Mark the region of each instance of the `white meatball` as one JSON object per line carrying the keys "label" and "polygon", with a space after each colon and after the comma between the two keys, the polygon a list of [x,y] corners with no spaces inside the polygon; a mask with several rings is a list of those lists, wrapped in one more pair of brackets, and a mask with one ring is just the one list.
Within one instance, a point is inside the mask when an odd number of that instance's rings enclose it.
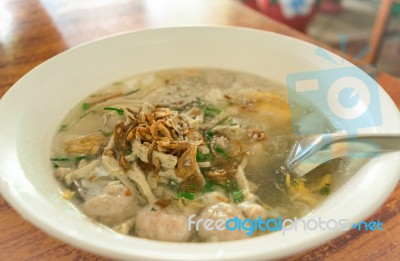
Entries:
{"label": "white meatball", "polygon": [[[215,221],[221,219],[226,221],[232,218],[238,217],[240,219],[244,218],[240,211],[234,206],[226,203],[219,203],[219,204],[212,206],[208,208],[204,209],[200,215],[198,220],[203,219],[203,220],[210,219]],[[231,231],[226,229],[222,230],[218,230],[214,228],[213,230],[206,230],[201,224],[199,227],[199,236],[203,239],[207,241],[228,241],[241,239],[246,238],[246,231],[242,230],[235,230]]]}
{"label": "white meatball", "polygon": [[169,212],[156,206],[149,206],[139,211],[136,220],[136,225],[135,229],[138,236],[150,239],[165,241],[180,242],[184,242],[189,240],[191,233],[188,228],[188,216],[172,212]]}
{"label": "white meatball", "polygon": [[265,219],[266,218],[268,214],[266,210],[258,204],[256,203],[244,202],[238,205],[238,209],[242,211],[246,217],[252,219],[256,219],[259,217],[263,219]]}
{"label": "white meatball", "polygon": [[215,192],[211,192],[205,193],[199,196],[197,199],[201,201],[204,205],[209,206],[214,205],[220,203],[222,198],[226,198],[225,194],[222,193],[217,191],[213,191]]}
{"label": "white meatball", "polygon": [[84,202],[83,207],[83,212],[89,216],[107,225],[115,225],[120,223],[130,218],[135,214],[136,206],[136,201],[134,197],[131,193],[128,193],[128,189],[124,185],[117,181],[113,181],[108,183],[103,189],[103,193],[99,195],[93,197]]}

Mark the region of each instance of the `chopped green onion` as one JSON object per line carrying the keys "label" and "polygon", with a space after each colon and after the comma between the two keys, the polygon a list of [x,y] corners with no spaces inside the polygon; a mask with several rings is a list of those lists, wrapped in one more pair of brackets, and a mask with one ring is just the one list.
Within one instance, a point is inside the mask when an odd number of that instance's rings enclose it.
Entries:
{"label": "chopped green onion", "polygon": [[105,107],[104,110],[116,111],[119,115],[123,115],[124,114],[124,110],[112,107]]}
{"label": "chopped green onion", "polygon": [[212,139],[214,135],[213,131],[209,130],[207,130],[205,134],[206,141],[208,142]]}
{"label": "chopped green onion", "polygon": [[60,127],[60,131],[63,131],[67,129],[68,125],[66,124],[62,124]]}
{"label": "chopped green onion", "polygon": [[226,191],[231,193],[232,192],[236,190],[238,190],[238,185],[236,180],[234,179],[230,179],[232,180],[228,180],[226,183],[221,185]]}
{"label": "chopped green onion", "polygon": [[195,193],[193,192],[180,191],[177,193],[177,197],[180,198],[184,198],[189,200],[193,200],[195,196]]}
{"label": "chopped green onion", "polygon": [[227,193],[231,195],[232,200],[236,203],[241,203],[244,199],[244,195],[242,191],[238,188],[238,185],[236,179],[231,179],[224,183],[216,183],[210,180],[206,180],[206,182],[202,190],[203,193],[208,192],[212,192],[216,186],[218,186],[224,189]]}
{"label": "chopped green onion", "polygon": [[242,191],[240,190],[235,190],[237,191],[233,191],[231,194],[232,198],[235,203],[239,203],[243,201],[244,200],[244,196]]}
{"label": "chopped green onion", "polygon": [[199,162],[206,162],[210,161],[210,154],[204,154],[198,151],[197,152],[196,157],[196,161]]}
{"label": "chopped green onion", "polygon": [[202,191],[203,193],[208,192],[212,192],[214,189],[214,184],[215,186],[214,182],[213,182],[209,180],[208,179],[202,189]]}
{"label": "chopped green onion", "polygon": [[204,111],[204,116],[209,117],[214,117],[220,113],[221,111],[220,109],[211,107],[205,107],[203,111]]}
{"label": "chopped green onion", "polygon": [[52,165],[54,169],[58,169],[59,167],[60,166],[56,163],[54,161]]}
{"label": "chopped green onion", "polygon": [[84,110],[88,110],[90,108],[90,104],[88,103],[83,103],[82,106],[83,111]]}
{"label": "chopped green onion", "polygon": [[321,188],[319,192],[320,192],[321,195],[325,195],[325,196],[330,194],[330,190],[329,186],[325,186]]}
{"label": "chopped green onion", "polygon": [[50,159],[51,161],[56,162],[77,162],[84,159],[92,159],[97,158],[93,156],[89,156],[81,155],[83,156],[71,157],[64,156],[58,157],[54,157]]}
{"label": "chopped green onion", "polygon": [[153,207],[152,206],[151,211],[157,211],[157,209]]}
{"label": "chopped green onion", "polygon": [[217,147],[216,145],[215,150],[222,158],[227,159],[228,157],[228,155],[226,151],[222,148],[218,146]]}

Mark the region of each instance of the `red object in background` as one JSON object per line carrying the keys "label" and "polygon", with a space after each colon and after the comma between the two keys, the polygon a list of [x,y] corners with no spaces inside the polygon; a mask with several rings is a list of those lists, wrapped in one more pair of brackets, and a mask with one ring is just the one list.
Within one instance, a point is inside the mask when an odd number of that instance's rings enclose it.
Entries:
{"label": "red object in background", "polygon": [[321,4],[319,8],[319,11],[326,13],[333,14],[340,13],[342,10],[341,0],[322,0]]}
{"label": "red object in background", "polygon": [[245,0],[244,3],[248,6],[255,10],[259,11],[257,5],[257,1],[255,0]]}
{"label": "red object in background", "polygon": [[305,32],[309,24],[312,20],[314,16],[317,11],[317,7],[318,6],[314,5],[310,13],[306,15],[297,15],[291,18],[286,18],[283,14],[279,3],[270,4],[270,0],[245,0],[245,4],[250,7],[268,16],[275,20],[286,24],[291,27],[300,31]]}

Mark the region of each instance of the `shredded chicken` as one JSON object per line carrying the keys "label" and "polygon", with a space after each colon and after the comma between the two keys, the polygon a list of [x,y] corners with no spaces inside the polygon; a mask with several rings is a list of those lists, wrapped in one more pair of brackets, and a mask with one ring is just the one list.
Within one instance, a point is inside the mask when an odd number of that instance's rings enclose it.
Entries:
{"label": "shredded chicken", "polygon": [[156,199],[153,194],[149,185],[146,180],[146,178],[143,172],[136,163],[135,163],[132,168],[132,169],[127,172],[128,177],[134,181],[137,185],[140,191],[147,199],[149,203],[153,203],[157,200]]}
{"label": "shredded chicken", "polygon": [[[143,144],[141,144],[139,140],[135,140],[132,144],[132,153],[125,158],[130,161],[134,161],[138,158],[144,162],[149,163],[148,155],[149,153],[150,147]],[[171,169],[175,168],[176,165],[178,160],[177,157],[172,155],[157,151],[153,151],[151,155],[152,155],[152,162],[156,162],[154,161],[159,158],[161,167],[165,169]]]}
{"label": "shredded chicken", "polygon": [[250,188],[247,178],[246,178],[244,170],[247,164],[247,159],[245,158],[238,167],[236,173],[235,177],[236,177],[238,184],[238,185],[240,189],[248,191]]}
{"label": "shredded chicken", "polygon": [[256,200],[257,198],[251,190],[250,182],[248,180],[244,171],[248,163],[247,158],[245,158],[238,167],[235,175],[238,185],[239,188],[243,191],[244,199],[247,201],[252,202]]}
{"label": "shredded chicken", "polygon": [[[121,168],[118,163],[116,159],[111,155],[106,155],[106,152],[101,158],[101,163],[102,167],[106,169],[109,175],[109,176],[114,177],[121,181],[121,183],[133,191],[136,191],[136,189],[129,178],[127,176]],[[139,200],[143,201],[139,194],[138,196]]]}
{"label": "shredded chicken", "polygon": [[98,167],[100,160],[96,160],[84,166],[83,167],[71,172],[65,176],[65,181],[67,185],[69,185],[75,180],[80,179],[89,175]]}

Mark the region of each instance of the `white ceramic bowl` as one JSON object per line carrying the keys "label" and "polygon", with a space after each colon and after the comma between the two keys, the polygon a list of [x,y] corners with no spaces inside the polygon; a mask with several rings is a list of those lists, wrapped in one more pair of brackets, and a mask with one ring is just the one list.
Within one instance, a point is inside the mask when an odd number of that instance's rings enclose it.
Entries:
{"label": "white ceramic bowl", "polygon": [[[139,31],[110,37],[69,50],[45,62],[20,79],[0,101],[1,136],[0,141],[0,186],[2,195],[22,216],[49,234],[70,244],[89,251],[118,259],[171,260],[236,260],[271,259],[285,256],[314,247],[340,235],[344,231],[299,231],[284,236],[280,233],[239,241],[219,243],[171,243],[154,241],[121,235],[89,221],[67,201],[61,198],[56,187],[49,162],[51,141],[59,123],[69,110],[85,97],[108,83],[139,73],[166,68],[183,67],[215,67],[248,72],[271,78],[284,84],[286,75],[290,73],[334,68],[338,66],[314,54],[316,46],[295,39],[272,33],[248,29],[217,27],[186,27]],[[379,208],[398,182],[400,170],[400,154],[392,153],[371,160],[321,206],[308,215],[309,217],[346,218],[353,222],[363,220]],[[400,132],[400,122],[398,110],[387,94],[380,88],[380,101],[384,124],[371,130],[377,132]],[[330,54],[336,60],[341,60],[338,56]]]}

